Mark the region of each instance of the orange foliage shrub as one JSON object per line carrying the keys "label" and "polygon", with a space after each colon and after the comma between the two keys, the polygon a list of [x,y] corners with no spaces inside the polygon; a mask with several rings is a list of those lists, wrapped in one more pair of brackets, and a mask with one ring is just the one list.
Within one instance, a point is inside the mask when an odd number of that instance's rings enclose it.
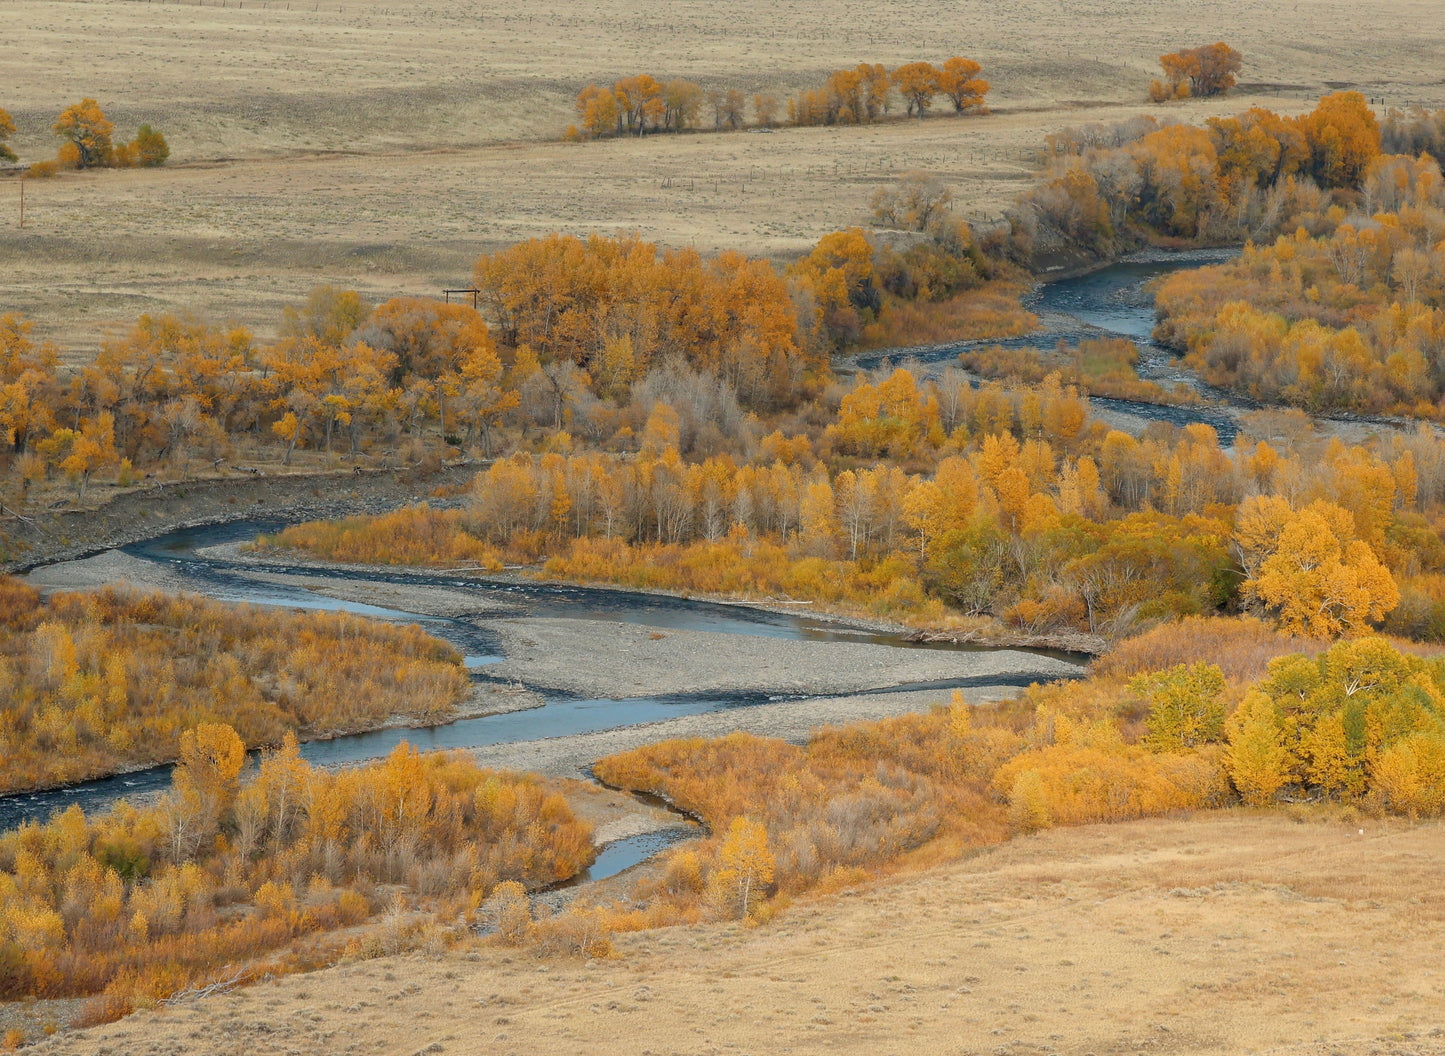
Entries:
{"label": "orange foliage shrub", "polygon": [[275,536],[260,536],[254,545],[259,549],[285,549],[304,550],[331,561],[346,563],[423,564],[473,563],[489,571],[500,571],[502,563],[496,551],[485,542],[466,533],[460,511],[434,510],[423,503],[374,517],[355,517],[339,521],[313,522],[288,527]]}
{"label": "orange foliage shrub", "polygon": [[1313,639],[1285,634],[1258,619],[1190,616],[1174,622],[1164,623],[1118,643],[1094,663],[1093,670],[1097,676],[1127,678],[1172,667],[1177,664],[1201,661],[1219,666],[1229,680],[1240,683],[1258,680],[1266,673],[1268,662],[1276,657],[1293,653],[1314,654],[1323,644]]}
{"label": "orange foliage shrub", "polygon": [[[394,906],[470,911],[497,885],[511,880],[532,889],[574,875],[594,858],[589,827],[573,817],[565,801],[533,779],[481,770],[462,755],[421,755],[403,743],[385,761],[342,772],[314,770],[298,756],[293,736],[280,751],[264,757],[252,780],[242,786],[238,767],[215,770],[199,755],[177,768],[175,788],[154,807],[117,806],[110,814],[88,819],[77,806],[43,825],[28,824],[0,838],[0,998],[67,996],[106,993],[110,1007],[91,1010],[103,1018],[122,1011],[131,999],[160,998],[290,944],[298,936],[362,924],[383,906],[377,885],[404,885],[392,899]],[[200,728],[204,736],[239,743],[227,727]]]}
{"label": "orange foliage shrub", "polygon": [[92,593],[60,593],[42,605],[29,589],[0,578],[0,598],[13,600],[0,624],[0,754],[7,762],[0,776],[0,792],[55,785],[175,759],[182,731],[203,721],[233,724],[248,745],[277,744],[288,731],[314,737],[372,727],[399,713],[430,719],[444,716],[465,691],[467,681],[456,652],[416,627],[398,627],[344,614],[298,613],[111,587]]}

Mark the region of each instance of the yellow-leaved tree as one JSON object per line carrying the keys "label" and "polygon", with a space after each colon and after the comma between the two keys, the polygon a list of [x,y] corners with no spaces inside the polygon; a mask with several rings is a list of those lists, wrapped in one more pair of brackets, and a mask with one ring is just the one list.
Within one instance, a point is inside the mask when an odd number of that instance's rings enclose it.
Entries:
{"label": "yellow-leaved tree", "polygon": [[1226,765],[1233,783],[1246,803],[1261,805],[1268,803],[1274,795],[1289,779],[1288,770],[1289,754],[1284,746],[1278,710],[1267,694],[1253,690],[1245,698],[1227,724],[1228,742]]}
{"label": "yellow-leaved tree", "polygon": [[17,157],[13,150],[5,144],[6,139],[14,134],[16,129],[10,114],[0,107],[0,160],[15,162]]}
{"label": "yellow-leaved tree", "polygon": [[107,165],[111,159],[113,125],[106,117],[95,99],[87,98],[63,110],[51,127],[54,134],[68,141],[75,150],[75,166],[82,169]]}
{"label": "yellow-leaved tree", "polygon": [[1244,594],[1276,612],[1283,630],[1319,638],[1362,633],[1397,605],[1400,594],[1393,577],[1368,543],[1355,537],[1355,519],[1349,511],[1319,500],[1296,512],[1276,497],[1242,503],[1237,522],[1235,539],[1247,577],[1243,586]]}
{"label": "yellow-leaved tree", "polygon": [[172,776],[173,790],[167,798],[165,815],[172,859],[179,862],[195,855],[203,843],[217,832],[221,817],[233,804],[239,790],[239,775],[245,760],[245,746],[230,725],[203,723],[182,734],[179,745],[179,759]]}
{"label": "yellow-leaved tree", "polygon": [[710,878],[709,891],[713,902],[722,912],[735,917],[748,917],[753,913],[774,877],[776,861],[768,846],[767,831],[763,825],[743,816],[734,819],[719,851],[718,866]]}

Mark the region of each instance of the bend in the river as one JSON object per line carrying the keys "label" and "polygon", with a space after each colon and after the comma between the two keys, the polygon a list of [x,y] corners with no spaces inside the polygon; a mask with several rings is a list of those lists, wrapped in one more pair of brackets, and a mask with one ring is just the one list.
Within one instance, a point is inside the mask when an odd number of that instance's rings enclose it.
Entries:
{"label": "bend in the river", "polygon": [[[683,717],[716,715],[721,727],[745,708],[846,697],[858,699],[906,691],[930,691],[945,699],[950,690],[1002,689],[1081,673],[1083,658],[1069,654],[907,642],[903,635],[836,621],[749,606],[614,589],[459,576],[424,571],[342,568],[285,561],[256,561],[227,556],[232,544],[278,527],[276,523],[238,522],[174,532],[126,548],[119,554],[144,582],[148,573],[223,601],[352,612],[381,619],[415,622],[460,650],[474,684],[530,693],[540,706],[463,718],[442,725],[383,729],[302,743],[302,755],[316,765],[352,765],[384,756],[403,741],[425,750],[483,748],[571,738],[674,721]],[[682,643],[682,662],[731,647],[743,658],[733,678],[707,688],[631,695],[591,693],[568,687],[564,679],[516,675],[504,666],[518,626],[532,635],[555,626],[592,650],[592,661],[629,640],[673,639]],[[92,812],[120,798],[159,791],[169,786],[169,765],[0,799],[0,830],[76,804]],[[812,687],[803,669],[795,681],[768,682],[749,659],[805,655],[825,649],[842,669],[846,657],[891,658],[891,668],[861,671],[852,681],[831,671]],[[317,593],[345,586],[350,598],[391,590],[436,591],[475,600],[475,610],[439,615]],[[36,573],[63,581],[66,564]],[[685,670],[677,668],[676,685],[686,687]]]}
{"label": "bend in the river", "polygon": [[1193,372],[1182,367],[1176,354],[1151,339],[1156,318],[1151,282],[1172,272],[1222,263],[1238,255],[1238,247],[1170,252],[1145,251],[1084,274],[1039,284],[1023,301],[1023,306],[1040,317],[1040,329],[1022,337],[961,341],[915,350],[905,349],[866,353],[852,360],[860,369],[876,369],[884,362],[915,362],[930,373],[956,361],[961,352],[991,348],[1050,348],[1062,341],[1073,346],[1083,340],[1118,337],[1132,341],[1139,350],[1138,377],[1168,386],[1182,383],[1215,405],[1167,405],[1092,396],[1089,402],[1096,412],[1181,425],[1202,422],[1214,428],[1225,446],[1232,444],[1237,433],[1236,413],[1256,408],[1253,402],[1203,383]]}

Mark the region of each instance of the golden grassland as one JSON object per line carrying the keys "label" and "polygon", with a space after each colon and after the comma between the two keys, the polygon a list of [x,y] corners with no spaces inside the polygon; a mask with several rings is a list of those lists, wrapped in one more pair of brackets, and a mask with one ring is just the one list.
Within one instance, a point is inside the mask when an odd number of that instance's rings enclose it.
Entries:
{"label": "golden grassland", "polygon": [[[862,218],[870,193],[902,171],[938,172],[975,218],[998,214],[1031,178],[1043,136],[1064,126],[1140,113],[1160,52],[1225,36],[1246,56],[1241,89],[1227,99],[1180,104],[1166,111],[1191,121],[1261,103],[1287,112],[1306,108],[1341,78],[1391,105],[1445,100],[1438,78],[1445,42],[1434,4],[1413,1],[1195,5],[1165,0],[1114,8],[1033,0],[1004,9],[972,0],[938,11],[837,0],[819,5],[682,2],[657,11],[626,3],[510,5],[493,0],[447,6],[380,0],[244,0],[230,5],[18,0],[5,6],[10,54],[0,84],[0,102],[16,119],[15,150],[29,162],[55,153],[48,125],[60,108],[85,94],[97,98],[121,128],[147,121],[165,132],[174,153],[165,169],[93,173],[27,183],[27,227],[17,230],[18,187],[0,180],[0,302],[26,314],[73,354],[87,355],[101,335],[146,311],[187,310],[268,330],[285,304],[316,282],[342,283],[376,299],[464,284],[478,252],[549,231],[634,231],[667,245],[793,257],[825,233]],[[940,55],[962,40],[993,85],[989,116],[889,122],[864,128],[657,137],[580,145],[557,143],[579,86],[642,70],[782,97],[861,57],[891,65]]]}

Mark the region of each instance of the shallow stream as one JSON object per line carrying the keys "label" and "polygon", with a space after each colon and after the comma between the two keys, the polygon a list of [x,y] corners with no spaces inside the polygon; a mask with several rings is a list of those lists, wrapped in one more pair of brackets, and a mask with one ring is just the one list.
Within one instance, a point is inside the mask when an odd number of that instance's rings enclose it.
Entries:
{"label": "shallow stream", "polygon": [[[251,521],[176,531],[125,549],[130,556],[173,568],[218,600],[348,612],[379,618],[415,622],[459,648],[473,680],[489,680],[488,667],[503,660],[499,635],[485,627],[488,620],[520,616],[560,617],[626,623],[655,628],[913,648],[981,650],[985,647],[913,643],[898,635],[799,614],[604,588],[447,576],[411,571],[336,571],[303,564],[267,564],[264,569],[203,554],[207,547],[249,539],[284,525]],[[434,727],[390,728],[303,744],[302,755],[315,765],[347,765],[382,757],[404,740],[423,750],[469,748],[608,730],[784,699],[763,694],[702,694],[619,699],[584,699],[540,687],[525,687],[539,692],[545,703],[533,709],[466,719]],[[949,363],[964,349],[990,346],[1041,347],[1093,337],[1123,336],[1140,346],[1140,376],[1168,384],[1180,381],[1200,389],[1200,383],[1149,337],[1155,320],[1149,282],[1168,272],[1227,260],[1232,249],[1183,253],[1142,255],[1086,275],[1040,286],[1024,304],[1041,318],[1042,330],[1023,338],[947,345],[908,356],[925,364]],[[294,576],[439,587],[476,596],[479,609],[465,618],[436,617],[323,596],[301,586],[257,581],[249,574],[258,571]],[[169,765],[44,791],[0,797],[0,830],[77,805],[92,813],[122,798],[161,791],[169,786]],[[1201,420],[1217,428],[1222,443],[1233,442],[1234,419],[1221,408],[1167,406],[1094,398],[1095,407],[1178,424]],[[608,845],[582,880],[597,880],[629,868],[686,835],[684,829],[627,838]],[[897,686],[894,690],[965,687],[976,679]],[[859,367],[877,368],[886,354],[859,356]],[[988,684],[1010,684],[1007,676],[988,676]],[[1081,657],[1050,653],[1082,664]]]}
{"label": "shallow stream", "polygon": [[[1239,254],[1234,248],[1172,252],[1146,251],[1087,274],[1042,284],[1023,300],[1023,306],[1040,318],[1040,329],[1021,337],[949,343],[914,352],[874,352],[857,357],[854,362],[861,368],[875,370],[885,359],[896,363],[908,360],[936,367],[955,362],[961,352],[995,347],[1052,349],[1061,341],[1073,346],[1084,340],[1115,337],[1130,339],[1139,350],[1138,376],[1169,388],[1181,383],[1200,393],[1206,400],[1245,410],[1252,405],[1206,384],[1180,365],[1177,355],[1151,339],[1156,319],[1151,282],[1176,271],[1226,262]],[[1233,443],[1238,429],[1233,415],[1222,406],[1174,406],[1092,396],[1090,402],[1097,410],[1118,412],[1153,421],[1165,421],[1178,426],[1200,421],[1214,427],[1225,447]]]}

